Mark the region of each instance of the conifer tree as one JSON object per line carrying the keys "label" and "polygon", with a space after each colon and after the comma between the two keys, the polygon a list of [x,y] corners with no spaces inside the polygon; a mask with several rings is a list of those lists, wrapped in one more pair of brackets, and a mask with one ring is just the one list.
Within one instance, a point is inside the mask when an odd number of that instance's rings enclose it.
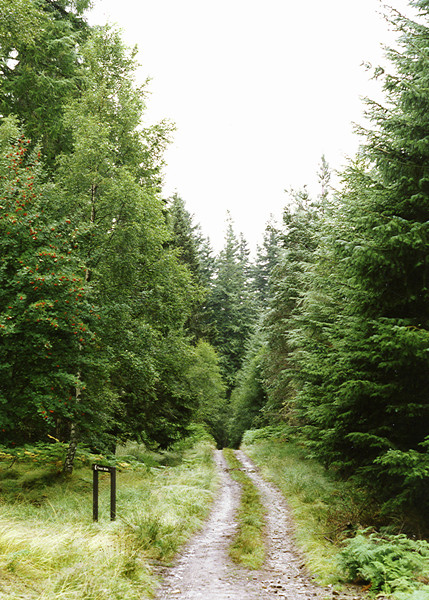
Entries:
{"label": "conifer tree", "polygon": [[284,417],[292,409],[296,392],[294,380],[295,368],[293,363],[294,341],[296,324],[294,320],[298,313],[302,296],[308,284],[306,274],[309,266],[313,260],[313,255],[318,243],[318,234],[319,218],[317,209],[311,200],[306,189],[296,192],[291,191],[291,200],[283,211],[283,228],[280,233],[281,252],[278,261],[271,274],[272,297],[264,321],[264,327],[267,338],[267,348],[264,371],[268,397],[266,409],[272,414],[278,413]]}
{"label": "conifer tree", "polygon": [[[429,274],[427,223],[429,219],[428,150],[426,141],[429,130],[429,100],[427,96],[429,36],[426,20],[429,13],[429,3],[425,0],[411,2],[420,12],[420,21],[414,22],[393,12],[392,20],[401,34],[401,49],[388,51],[394,73],[376,72],[384,81],[386,101],[383,105],[368,100],[368,113],[374,128],[360,131],[367,138],[362,154],[344,174],[345,186],[335,223],[335,236],[327,242],[325,265],[330,264],[331,274],[324,269],[326,285],[320,287],[333,302],[328,323],[319,320],[318,330],[323,334],[318,346],[308,335],[306,349],[307,375],[304,380],[301,404],[316,451],[328,463],[347,473],[359,473],[363,480],[373,482],[382,495],[427,511],[428,483],[426,474],[429,410],[428,384],[429,370],[427,344],[429,323],[427,278]],[[314,323],[316,304],[310,301]]]}
{"label": "conifer tree", "polygon": [[195,285],[201,288],[201,298],[193,308],[192,313],[186,324],[186,329],[194,340],[210,339],[211,323],[206,309],[205,302],[210,290],[214,268],[214,260],[209,240],[202,235],[200,226],[193,223],[193,216],[188,211],[182,198],[175,194],[170,201],[167,212],[167,222],[172,231],[171,246],[178,251],[178,260],[185,264],[192,274]]}
{"label": "conifer tree", "polygon": [[198,226],[193,224],[193,216],[186,210],[185,203],[177,194],[174,194],[169,203],[167,215],[167,221],[171,228],[172,232],[172,239],[171,243],[173,247],[178,249],[180,258],[190,269],[196,279],[200,279],[199,243]]}
{"label": "conifer tree", "polygon": [[241,365],[245,352],[245,344],[254,326],[256,315],[256,308],[251,296],[250,288],[248,255],[246,245],[242,237],[240,242],[235,235],[231,218],[228,218],[224,247],[217,258],[214,278],[212,284],[212,289],[207,301],[208,311],[214,330],[211,342],[218,351],[227,386],[230,392],[233,386],[235,376]]}
{"label": "conifer tree", "polygon": [[280,232],[274,223],[271,220],[266,226],[263,237],[262,245],[257,246],[256,260],[252,270],[252,288],[258,300],[259,305],[262,309],[267,307],[271,297],[271,280],[272,274],[279,261],[280,250],[281,246],[280,241]]}

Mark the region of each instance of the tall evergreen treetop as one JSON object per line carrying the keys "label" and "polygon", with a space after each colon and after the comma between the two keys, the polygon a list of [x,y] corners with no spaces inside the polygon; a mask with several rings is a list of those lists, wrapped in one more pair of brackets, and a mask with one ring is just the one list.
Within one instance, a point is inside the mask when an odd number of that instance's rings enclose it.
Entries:
{"label": "tall evergreen treetop", "polygon": [[[82,75],[79,57],[79,48],[89,35],[90,29],[81,15],[89,5],[89,0],[83,0],[76,2],[44,0],[40,2],[33,0],[20,0],[16,3],[6,2],[7,8],[3,7],[3,0],[0,4],[0,15],[6,14],[5,20],[1,19],[0,32],[0,113],[4,116],[15,114],[25,126],[27,135],[35,142],[41,143],[46,164],[52,168],[56,155],[70,147],[70,139],[62,119],[64,106],[72,98],[77,96],[82,82]],[[14,35],[14,40],[4,29],[8,23]],[[28,18],[33,21],[26,26]]]}
{"label": "tall evergreen treetop", "polygon": [[215,273],[207,303],[209,315],[214,327],[212,342],[219,354],[229,391],[233,385],[235,376],[241,365],[245,352],[245,345],[254,326],[256,314],[256,308],[252,298],[250,288],[248,254],[247,247],[243,238],[239,240],[234,231],[232,220],[228,217],[224,246],[216,260]]}
{"label": "tall evergreen treetop", "polygon": [[185,203],[177,194],[174,194],[168,207],[167,220],[172,230],[172,246],[179,250],[181,259],[190,269],[198,281],[201,277],[200,270],[199,245],[200,237],[199,230],[199,226],[193,224],[193,216],[186,210]]}
{"label": "tall evergreen treetop", "polygon": [[253,288],[256,295],[261,306],[266,307],[271,295],[271,285],[270,281],[275,267],[277,266],[281,249],[280,246],[280,232],[273,222],[269,222],[266,226],[263,237],[263,244],[257,246],[256,260],[252,272]]}
{"label": "tall evergreen treetop", "polygon": [[[380,493],[427,512],[429,491],[428,475],[421,475],[427,467],[427,442],[429,434],[429,356],[428,349],[429,321],[428,258],[429,186],[429,98],[427,93],[429,77],[429,30],[426,24],[429,3],[413,1],[412,5],[421,9],[418,23],[394,13],[392,19],[401,35],[399,50],[389,50],[393,73],[377,72],[383,81],[386,98],[384,105],[368,101],[368,113],[372,123],[372,129],[360,131],[366,137],[363,152],[344,174],[344,190],[340,198],[331,234],[324,237],[324,262],[315,267],[314,280],[319,287],[319,297],[330,297],[334,302],[327,322],[321,327],[321,316],[327,313],[318,308],[314,289],[307,294],[304,308],[307,312],[307,332],[303,335],[301,408],[315,449],[325,462],[347,473],[358,473],[365,480],[374,482]],[[419,454],[421,467],[410,468]],[[323,336],[314,336],[314,330],[322,331]],[[325,270],[329,263],[331,272]]]}

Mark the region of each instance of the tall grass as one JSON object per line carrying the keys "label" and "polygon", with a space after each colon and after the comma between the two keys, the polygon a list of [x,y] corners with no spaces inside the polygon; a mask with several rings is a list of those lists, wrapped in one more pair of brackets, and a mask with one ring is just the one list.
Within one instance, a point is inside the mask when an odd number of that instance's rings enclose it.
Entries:
{"label": "tall grass", "polygon": [[243,449],[260,468],[265,477],[277,485],[287,499],[296,523],[296,541],[306,556],[306,560],[310,569],[322,583],[337,583],[343,575],[338,563],[339,544],[359,529],[377,521],[377,504],[366,497],[365,492],[344,483],[335,481],[317,462],[307,459],[302,449],[298,446],[270,432],[268,438],[264,438],[263,430],[257,435],[250,431],[243,439]]}
{"label": "tall grass", "polygon": [[212,458],[213,447],[208,442],[201,442],[191,448],[163,455],[150,455],[141,448],[126,448],[118,462],[117,521],[109,522],[109,477],[100,475],[100,521],[92,524],[92,474],[88,465],[75,471],[71,479],[65,481],[52,470],[35,467],[25,460],[13,465],[14,475],[10,476],[10,464],[0,463],[0,471],[3,475],[0,484],[0,600],[107,600],[134,600],[151,597],[157,583],[154,564],[170,560],[184,541],[199,527],[208,512],[216,485],[216,472]]}

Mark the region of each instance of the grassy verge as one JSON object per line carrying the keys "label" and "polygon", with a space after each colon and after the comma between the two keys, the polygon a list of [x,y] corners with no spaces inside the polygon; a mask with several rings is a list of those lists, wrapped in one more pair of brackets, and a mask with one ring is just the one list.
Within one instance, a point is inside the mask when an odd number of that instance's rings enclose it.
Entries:
{"label": "grassy verge", "polygon": [[386,525],[385,517],[381,519],[379,507],[375,499],[369,497],[368,493],[345,482],[336,480],[315,461],[307,459],[302,449],[287,438],[287,434],[269,428],[247,432],[243,439],[243,448],[260,468],[265,477],[273,482],[281,489],[291,506],[296,524],[296,540],[306,556],[308,567],[317,576],[321,583],[341,584],[347,581],[362,584],[374,594],[382,594],[396,600],[429,600],[429,545],[427,541],[410,539]]}
{"label": "grassy verge", "polygon": [[242,466],[241,462],[237,459],[233,451],[229,449],[224,449],[223,453],[230,469],[230,473],[233,478],[240,483],[242,490],[242,495],[237,517],[238,521],[238,531],[230,548],[230,556],[234,561],[252,569],[259,569],[263,563],[265,555],[264,548],[264,509],[261,503],[259,494],[257,490],[249,477],[241,470]]}
{"label": "grassy verge", "polygon": [[260,468],[265,477],[277,485],[287,499],[292,510],[296,526],[296,539],[299,546],[306,556],[308,566],[322,583],[338,583],[343,575],[338,563],[339,546],[343,540],[375,518],[376,505],[365,501],[364,492],[333,480],[317,462],[306,459],[303,450],[281,437],[257,438],[253,432],[248,432],[243,438],[243,449]]}
{"label": "grassy verge", "polygon": [[156,582],[152,564],[170,559],[195,530],[199,528],[209,509],[216,485],[216,473],[212,458],[212,446],[207,442],[199,442],[191,448],[158,455],[150,454],[137,447],[126,448],[117,462],[117,521],[109,522],[109,477],[100,474],[100,522],[92,523],[92,474],[89,465],[83,463],[67,481],[57,474],[55,465],[42,466],[34,459],[35,453],[30,451],[11,462],[5,453],[0,461],[0,600],[11,600],[134,600],[152,597]]}

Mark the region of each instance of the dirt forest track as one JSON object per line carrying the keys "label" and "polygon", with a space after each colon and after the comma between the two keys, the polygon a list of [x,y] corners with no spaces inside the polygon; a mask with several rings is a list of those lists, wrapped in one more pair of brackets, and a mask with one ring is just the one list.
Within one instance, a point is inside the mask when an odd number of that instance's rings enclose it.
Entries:
{"label": "dirt forest track", "polygon": [[263,567],[255,572],[233,564],[228,554],[228,549],[236,529],[235,515],[240,501],[240,485],[230,477],[227,465],[220,451],[216,451],[215,457],[220,479],[220,489],[209,518],[204,527],[187,545],[172,567],[165,574],[162,585],[158,591],[157,600],[226,600],[230,599],[239,600],[327,600],[331,598],[349,600],[359,597],[355,594],[347,593],[339,593],[331,588],[318,586],[306,571],[302,559],[294,546],[292,521],[286,504],[282,495],[275,487],[264,480],[250,459],[241,451],[236,452],[237,457],[242,462],[243,468],[259,490],[266,512],[266,559]]}

